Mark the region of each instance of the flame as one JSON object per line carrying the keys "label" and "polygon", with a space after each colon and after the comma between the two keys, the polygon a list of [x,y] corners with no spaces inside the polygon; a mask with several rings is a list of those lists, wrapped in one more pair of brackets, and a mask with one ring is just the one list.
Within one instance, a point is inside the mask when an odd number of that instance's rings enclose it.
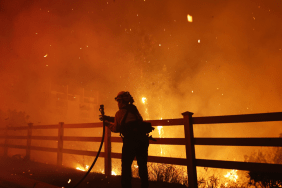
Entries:
{"label": "flame", "polygon": [[[111,175],[117,176],[117,175],[121,173],[116,169],[114,169],[111,171]],[[100,172],[103,174],[105,174],[105,171],[100,169]]]}
{"label": "flame", "polygon": [[80,168],[81,167],[76,167],[77,170],[83,171],[87,171],[89,168],[89,166],[87,164],[84,169],[84,167]]}
{"label": "flame", "polygon": [[[157,126],[157,128],[159,135],[160,138],[163,138],[163,126]],[[160,152],[163,157],[165,155],[165,151],[164,153],[163,148],[161,144],[160,146],[161,152]],[[161,117],[161,119],[162,119],[162,118]]]}
{"label": "flame", "polygon": [[162,130],[163,126],[157,126],[158,132],[160,137],[162,137]]}
{"label": "flame", "polygon": [[82,171],[86,171],[78,167],[76,167],[76,169]]}
{"label": "flame", "polygon": [[120,174],[120,171],[118,169],[114,169],[111,171],[111,175],[118,176],[116,175]]}
{"label": "flame", "polygon": [[117,175],[116,172],[112,171],[111,170],[111,175],[115,175],[116,176]]}
{"label": "flame", "polygon": [[232,170],[226,173],[228,174],[224,175],[224,177],[225,177],[235,182],[236,182],[238,178],[237,171],[238,170],[233,170],[235,169]]}
{"label": "flame", "polygon": [[149,115],[147,107],[146,108],[147,98],[146,97],[142,97],[141,99],[142,103],[145,105],[145,109],[146,119],[145,117],[146,121],[149,117]]}

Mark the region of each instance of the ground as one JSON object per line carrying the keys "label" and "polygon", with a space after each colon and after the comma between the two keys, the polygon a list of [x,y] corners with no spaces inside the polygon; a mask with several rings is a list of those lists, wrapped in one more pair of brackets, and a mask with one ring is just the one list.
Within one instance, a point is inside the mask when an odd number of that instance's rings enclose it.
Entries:
{"label": "ground", "polygon": [[[36,180],[60,187],[68,188],[72,188],[86,173],[74,169],[58,167],[54,165],[50,165],[29,161],[25,161],[22,159],[0,158],[0,165],[1,171],[4,171],[14,176],[17,175],[24,176]],[[107,177],[102,174],[90,173],[82,183],[77,187],[90,188],[106,188],[104,187],[111,188],[121,188],[120,183],[120,176],[115,176]],[[186,188],[186,186],[182,185],[150,181],[150,188]],[[134,177],[132,181],[133,188],[140,188],[140,179]],[[4,186],[0,185],[0,188],[5,187],[8,182],[2,182]],[[0,183],[1,185],[1,178]]]}

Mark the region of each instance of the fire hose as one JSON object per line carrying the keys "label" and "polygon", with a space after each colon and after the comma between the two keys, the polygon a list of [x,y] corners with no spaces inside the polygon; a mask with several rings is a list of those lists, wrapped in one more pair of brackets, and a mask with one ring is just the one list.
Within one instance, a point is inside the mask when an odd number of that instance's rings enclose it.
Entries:
{"label": "fire hose", "polygon": [[92,164],[85,175],[84,176],[73,188],[76,188],[87,176],[90,172],[94,166],[98,158],[102,148],[104,140],[105,130],[105,126],[104,111],[104,105],[100,105],[99,111],[100,111],[102,116],[103,122],[103,133],[101,143],[99,149],[95,158]]}

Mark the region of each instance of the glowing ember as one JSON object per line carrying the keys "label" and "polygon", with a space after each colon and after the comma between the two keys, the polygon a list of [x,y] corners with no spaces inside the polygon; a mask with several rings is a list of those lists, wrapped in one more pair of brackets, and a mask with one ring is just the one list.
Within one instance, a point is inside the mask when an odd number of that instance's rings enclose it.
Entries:
{"label": "glowing ember", "polygon": [[47,54],[45,55],[43,56],[46,57],[49,55]]}
{"label": "glowing ember", "polygon": [[237,171],[238,170],[233,170],[229,171],[226,175],[223,176],[225,177],[235,182],[236,182],[238,178]]}
{"label": "glowing ember", "polygon": [[188,22],[193,22],[193,19],[191,15],[187,14],[187,18]]}
{"label": "glowing ember", "polygon": [[71,180],[70,178],[68,181],[68,185],[71,181]]}

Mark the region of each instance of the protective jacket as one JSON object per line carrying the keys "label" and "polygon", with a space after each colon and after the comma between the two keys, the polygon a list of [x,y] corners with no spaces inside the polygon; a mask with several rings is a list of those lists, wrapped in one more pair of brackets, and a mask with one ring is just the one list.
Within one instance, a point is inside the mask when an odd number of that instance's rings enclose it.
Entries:
{"label": "protective jacket", "polygon": [[[108,126],[111,130],[113,132],[120,133],[121,131],[121,126],[123,122],[126,124],[130,123],[131,122],[139,121],[143,121],[143,119],[135,105],[131,104],[129,104],[121,108],[117,111],[115,115],[115,119],[113,124],[109,123]],[[125,118],[127,119],[124,119]]]}

